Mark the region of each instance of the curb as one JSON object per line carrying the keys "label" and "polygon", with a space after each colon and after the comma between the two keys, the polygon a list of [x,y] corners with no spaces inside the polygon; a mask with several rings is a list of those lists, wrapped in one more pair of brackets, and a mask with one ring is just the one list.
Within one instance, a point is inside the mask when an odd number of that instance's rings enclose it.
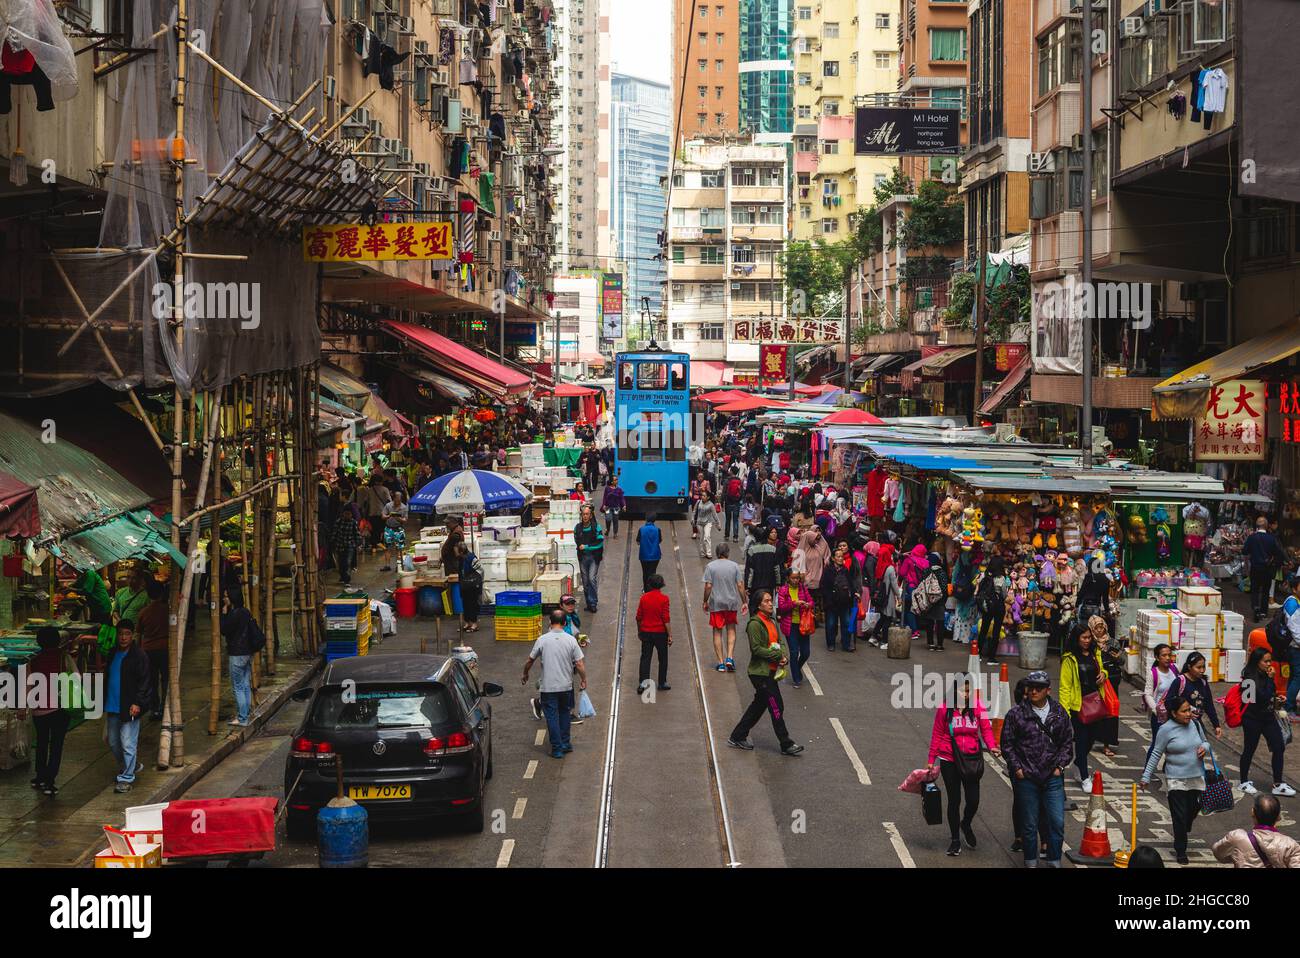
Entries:
{"label": "curb", "polygon": [[[199,781],[264,727],[296,691],[309,684],[323,668],[323,657],[317,656],[295,679],[280,689],[252,718],[248,726],[228,733],[222,741],[200,761],[194,764],[187,764],[165,780],[162,786],[139,804],[154,804],[173,801]],[[85,867],[101,847],[98,841],[79,857],[73,867]]]}

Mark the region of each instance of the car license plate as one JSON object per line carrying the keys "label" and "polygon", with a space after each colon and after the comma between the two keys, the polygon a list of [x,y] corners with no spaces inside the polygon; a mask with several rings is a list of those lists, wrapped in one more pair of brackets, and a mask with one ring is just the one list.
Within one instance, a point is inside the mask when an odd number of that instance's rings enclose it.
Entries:
{"label": "car license plate", "polygon": [[347,791],[350,799],[361,801],[392,800],[410,799],[412,797],[410,784],[404,785],[371,785],[349,786]]}

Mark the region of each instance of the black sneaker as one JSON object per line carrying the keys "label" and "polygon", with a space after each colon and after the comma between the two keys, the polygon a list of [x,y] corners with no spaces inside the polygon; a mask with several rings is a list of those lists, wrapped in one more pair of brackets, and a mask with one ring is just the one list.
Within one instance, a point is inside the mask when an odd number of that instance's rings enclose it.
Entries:
{"label": "black sneaker", "polygon": [[47,784],[43,786],[42,790],[45,795],[49,797],[53,797],[57,796],[58,790],[56,786],[52,784]]}
{"label": "black sneaker", "polygon": [[1014,852],[1021,852],[1023,849],[1023,840],[1020,838],[1015,838],[1010,845],[1010,850]]}
{"label": "black sneaker", "polygon": [[800,753],[804,750],[804,746],[797,743],[791,743],[790,745],[786,746],[781,749],[782,754],[790,756],[798,755]]}
{"label": "black sneaker", "polygon": [[660,683],[656,688],[660,691],[666,691],[671,690],[671,685],[667,683]]}
{"label": "black sneaker", "polygon": [[961,827],[961,833],[968,847],[974,850],[977,846],[976,836],[971,825],[964,823]]}
{"label": "black sneaker", "polygon": [[733,738],[729,738],[727,744],[731,747],[742,750],[750,751],[754,750],[754,746],[751,740],[746,739],[738,741]]}
{"label": "black sneaker", "polygon": [[961,851],[961,842],[957,839],[953,839],[948,847],[946,854],[951,857],[956,857],[960,855]]}

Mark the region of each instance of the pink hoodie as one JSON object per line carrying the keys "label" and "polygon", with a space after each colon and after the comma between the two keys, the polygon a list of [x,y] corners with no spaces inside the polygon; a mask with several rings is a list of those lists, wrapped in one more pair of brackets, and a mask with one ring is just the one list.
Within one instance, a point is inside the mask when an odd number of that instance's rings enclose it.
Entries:
{"label": "pink hoodie", "polygon": [[899,563],[899,572],[900,576],[908,588],[915,589],[919,582],[923,573],[928,570],[930,564],[927,557],[927,551],[924,545],[918,543],[904,559]]}
{"label": "pink hoodie", "polygon": [[[960,711],[955,714],[953,720],[953,734],[964,754],[974,754],[978,749],[981,737],[986,748],[991,750],[997,747],[992,731],[992,727],[985,708],[977,697],[973,709],[975,717],[968,720]],[[937,758],[953,762],[952,743],[949,734],[949,710],[945,704],[937,710],[934,723],[927,764],[933,764]]]}

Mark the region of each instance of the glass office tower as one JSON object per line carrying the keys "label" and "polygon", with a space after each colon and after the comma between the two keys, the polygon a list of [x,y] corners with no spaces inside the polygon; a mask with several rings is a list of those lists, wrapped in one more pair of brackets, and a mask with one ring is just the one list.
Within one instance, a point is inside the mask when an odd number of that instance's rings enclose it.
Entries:
{"label": "glass office tower", "polygon": [[752,133],[756,143],[777,143],[790,141],[793,128],[793,99],[794,69],[790,46],[790,39],[793,27],[791,0],[740,0],[739,62],[740,78],[740,128]]}
{"label": "glass office tower", "polygon": [[666,228],[667,185],[660,182],[668,173],[671,95],[667,85],[616,73],[611,76],[611,228],[615,242],[615,260],[626,262],[625,291],[625,315],[630,320],[639,312],[642,297],[649,297],[651,314],[658,313],[662,298],[662,282],[666,276],[664,260],[655,258],[661,251],[657,234]]}

